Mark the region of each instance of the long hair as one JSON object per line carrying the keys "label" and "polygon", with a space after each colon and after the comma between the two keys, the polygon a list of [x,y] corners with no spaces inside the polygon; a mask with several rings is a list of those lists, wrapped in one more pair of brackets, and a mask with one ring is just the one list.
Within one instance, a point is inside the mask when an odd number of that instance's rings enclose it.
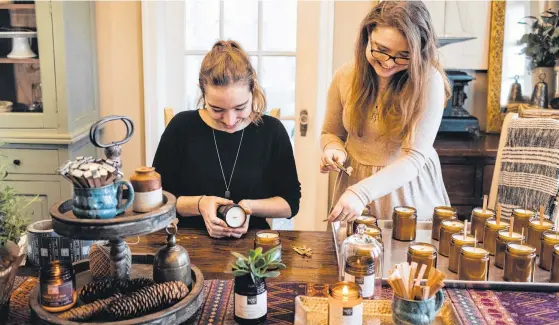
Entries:
{"label": "long hair", "polygon": [[[436,48],[437,40],[428,10],[421,1],[382,1],[370,11],[361,23],[359,35],[355,50],[354,71],[349,98],[349,115],[352,130],[362,137],[364,125],[372,117],[376,104],[380,104],[378,115],[379,124],[384,132],[391,137],[402,139],[404,143],[410,140],[415,125],[423,113],[430,69],[434,68],[440,72],[444,79],[446,99],[451,95],[448,80],[438,60],[438,53]],[[366,51],[372,31],[378,27],[393,27],[402,33],[407,41],[410,54],[410,62],[408,68],[395,74],[392,78],[386,92],[379,98],[379,87],[378,76],[366,57]]]}
{"label": "long hair", "polygon": [[201,104],[205,106],[205,90],[207,85],[216,86],[227,86],[238,82],[242,82],[246,83],[252,95],[251,120],[257,124],[261,121],[266,109],[266,100],[262,89],[258,82],[257,76],[256,72],[251,63],[248,55],[237,42],[229,40],[228,41],[220,40],[215,43],[210,51],[207,53],[202,62],[199,74],[199,86],[201,91],[201,95],[198,101],[198,107]]}

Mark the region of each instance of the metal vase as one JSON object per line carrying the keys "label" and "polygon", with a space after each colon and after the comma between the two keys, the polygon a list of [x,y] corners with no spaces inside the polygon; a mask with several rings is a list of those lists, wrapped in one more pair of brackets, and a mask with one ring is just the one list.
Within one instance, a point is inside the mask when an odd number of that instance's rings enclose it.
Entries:
{"label": "metal vase", "polygon": [[540,80],[535,86],[531,98],[530,105],[536,108],[540,108],[547,109],[549,104],[548,93],[548,84],[544,81],[547,74],[543,73],[539,75]]}
{"label": "metal vase", "polygon": [[508,103],[520,103],[523,101],[521,84],[518,82],[519,76],[517,76],[519,75],[515,76],[515,81],[511,86],[508,98]]}

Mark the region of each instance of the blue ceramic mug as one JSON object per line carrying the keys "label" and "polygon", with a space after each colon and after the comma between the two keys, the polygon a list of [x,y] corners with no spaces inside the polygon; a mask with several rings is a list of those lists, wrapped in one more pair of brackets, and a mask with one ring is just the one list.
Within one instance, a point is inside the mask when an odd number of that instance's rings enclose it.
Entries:
{"label": "blue ceramic mug", "polygon": [[[122,213],[131,206],[134,200],[134,191],[131,183],[125,180],[119,180],[114,183],[98,188],[74,188],[73,204],[72,211],[77,218],[88,219],[110,219]],[[128,189],[128,197],[124,198],[119,202],[119,197],[122,197],[123,189],[123,185],[126,185]],[[126,199],[126,204],[121,202]]]}
{"label": "blue ceramic mug", "polygon": [[428,325],[432,323],[443,305],[444,299],[443,291],[439,290],[436,295],[429,299],[421,301],[411,300],[402,298],[396,295],[394,295],[392,306],[392,314],[393,322],[398,325]]}

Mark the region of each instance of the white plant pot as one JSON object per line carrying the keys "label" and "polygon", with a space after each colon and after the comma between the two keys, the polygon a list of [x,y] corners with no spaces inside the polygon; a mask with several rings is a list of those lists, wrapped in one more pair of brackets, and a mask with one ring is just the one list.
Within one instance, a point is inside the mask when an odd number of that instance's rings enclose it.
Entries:
{"label": "white plant pot", "polygon": [[551,101],[554,97],[555,90],[556,88],[554,67],[539,67],[532,69],[531,73],[532,85],[532,89],[530,94],[530,98],[533,90],[537,83],[543,80],[547,85],[548,100]]}

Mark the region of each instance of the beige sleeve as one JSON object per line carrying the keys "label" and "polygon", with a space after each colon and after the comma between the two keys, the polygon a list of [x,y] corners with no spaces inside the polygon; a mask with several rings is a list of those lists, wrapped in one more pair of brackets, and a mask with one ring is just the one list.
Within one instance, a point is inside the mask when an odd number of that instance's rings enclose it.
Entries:
{"label": "beige sleeve", "polygon": [[341,83],[350,82],[349,71],[350,66],[347,64],[338,69],[334,75],[328,91],[327,106],[325,118],[322,128],[321,137],[321,149],[323,150],[327,147],[341,150],[345,152],[344,142],[347,137],[347,132],[343,125],[343,112],[344,108],[342,103],[342,99],[340,91],[341,87],[340,88]]}

